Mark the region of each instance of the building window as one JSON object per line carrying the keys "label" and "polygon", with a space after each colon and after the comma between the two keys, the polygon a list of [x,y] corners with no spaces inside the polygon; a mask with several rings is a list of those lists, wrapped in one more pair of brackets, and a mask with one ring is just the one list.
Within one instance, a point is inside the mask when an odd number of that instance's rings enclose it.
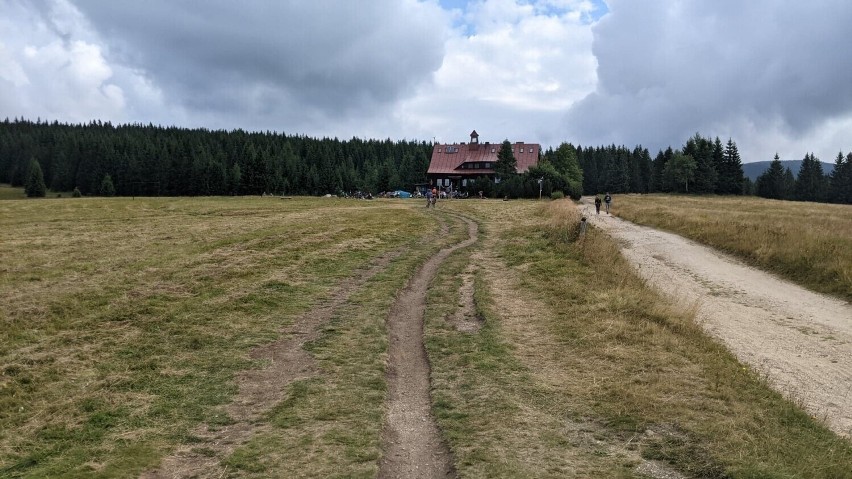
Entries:
{"label": "building window", "polygon": [[524,153],[524,148],[520,148],[520,153]]}
{"label": "building window", "polygon": [[491,153],[495,153],[495,148],[491,148]]}
{"label": "building window", "polygon": [[441,153],[442,151],[442,149],[440,148],[437,149],[438,153]]}
{"label": "building window", "polygon": [[490,162],[486,162],[484,165],[484,168],[489,169],[491,168],[491,164]]}

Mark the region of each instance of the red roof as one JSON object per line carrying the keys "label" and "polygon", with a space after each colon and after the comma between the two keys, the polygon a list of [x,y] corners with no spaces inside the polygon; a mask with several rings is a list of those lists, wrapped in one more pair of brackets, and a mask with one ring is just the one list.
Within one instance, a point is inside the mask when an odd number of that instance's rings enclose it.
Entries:
{"label": "red roof", "polygon": [[[492,144],[463,143],[459,144],[436,144],[433,149],[432,156],[427,174],[445,174],[478,176],[485,174],[494,174],[493,165],[498,159],[497,155],[501,147],[501,143]],[[529,167],[537,164],[541,148],[539,144],[530,144],[519,142],[512,144],[514,156],[517,162],[517,173],[525,173]],[[481,163],[490,162],[492,167],[487,169],[483,168],[472,169],[462,167],[466,163]]]}

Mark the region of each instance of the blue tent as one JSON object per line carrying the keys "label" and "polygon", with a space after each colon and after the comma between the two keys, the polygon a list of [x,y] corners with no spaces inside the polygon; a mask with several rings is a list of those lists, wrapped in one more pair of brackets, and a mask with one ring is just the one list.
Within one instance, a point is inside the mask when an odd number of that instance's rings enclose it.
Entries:
{"label": "blue tent", "polygon": [[400,190],[398,190],[394,192],[394,196],[401,198],[411,198],[412,194],[408,192]]}

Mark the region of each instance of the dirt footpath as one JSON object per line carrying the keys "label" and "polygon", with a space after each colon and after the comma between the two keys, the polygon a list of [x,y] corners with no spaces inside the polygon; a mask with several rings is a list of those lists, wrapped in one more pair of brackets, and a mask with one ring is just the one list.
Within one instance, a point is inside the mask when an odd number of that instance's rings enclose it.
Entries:
{"label": "dirt footpath", "polygon": [[429,259],[419,268],[391,307],[387,321],[389,334],[388,367],[388,410],[382,436],[383,454],[379,464],[378,478],[434,479],[455,477],[451,454],[431,413],[430,384],[430,368],[423,340],[424,316],[428,286],[443,261],[455,250],[475,243],[478,238],[478,226],[470,219],[460,218],[467,227],[468,239],[443,249]]}
{"label": "dirt footpath", "polygon": [[607,232],[620,243],[623,254],[649,283],[685,306],[697,305],[697,319],[709,333],[721,340],[741,361],[766,374],[773,386],[803,406],[813,415],[824,420],[832,430],[843,436],[852,437],[852,305],[808,290],[746,265],[731,257],[676,235],[637,225],[606,214],[595,215],[593,206],[580,206],[591,224]]}

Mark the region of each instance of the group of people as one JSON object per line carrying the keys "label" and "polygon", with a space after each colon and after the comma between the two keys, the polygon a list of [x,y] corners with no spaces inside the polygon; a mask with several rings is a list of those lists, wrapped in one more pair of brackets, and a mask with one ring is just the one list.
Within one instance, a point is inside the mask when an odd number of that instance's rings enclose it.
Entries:
{"label": "group of people", "polygon": [[429,208],[430,206],[434,208],[436,205],[438,194],[437,188],[434,187],[426,190],[426,196],[427,202],[426,207]]}
{"label": "group of people", "polygon": [[610,209],[612,201],[611,195],[607,192],[602,201],[600,195],[596,195],[594,203],[595,203],[596,212],[599,216],[602,203],[606,204],[605,205],[605,212],[610,215]]}

